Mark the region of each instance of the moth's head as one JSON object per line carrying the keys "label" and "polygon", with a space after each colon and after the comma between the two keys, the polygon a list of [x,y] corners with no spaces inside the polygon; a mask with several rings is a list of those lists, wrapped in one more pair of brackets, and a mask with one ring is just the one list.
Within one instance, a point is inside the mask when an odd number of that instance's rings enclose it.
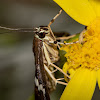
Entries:
{"label": "moth's head", "polygon": [[41,26],[37,28],[35,28],[35,32],[39,37],[40,38],[44,38],[46,34],[49,34],[49,30],[48,26]]}

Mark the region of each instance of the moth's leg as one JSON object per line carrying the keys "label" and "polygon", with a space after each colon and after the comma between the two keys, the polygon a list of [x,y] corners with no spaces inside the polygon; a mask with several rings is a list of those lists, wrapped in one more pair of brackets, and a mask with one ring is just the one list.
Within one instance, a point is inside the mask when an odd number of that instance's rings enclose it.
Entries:
{"label": "moth's leg", "polygon": [[50,26],[48,26],[50,32],[54,39],[54,41],[56,41],[56,37],[55,37],[53,32]]}
{"label": "moth's leg", "polygon": [[55,78],[52,74],[52,73],[44,63],[44,67],[47,72],[55,83],[56,84],[68,85],[66,84],[68,83],[62,82],[60,81]]}
{"label": "moth's leg", "polygon": [[68,75],[60,68],[54,64],[52,63],[49,64],[51,65],[61,72],[62,73],[67,77],[70,79],[69,75]]}
{"label": "moth's leg", "polygon": [[57,81],[58,84],[67,85],[69,85],[67,83],[59,81]]}
{"label": "moth's leg", "polygon": [[58,44],[69,45],[79,43],[79,41],[77,41],[75,42],[65,43],[57,42]]}
{"label": "moth's leg", "polygon": [[64,80],[64,78],[58,78],[57,80],[59,81],[60,80]]}
{"label": "moth's leg", "polygon": [[83,43],[83,33],[87,32],[86,31],[86,29],[84,29],[80,34],[79,38],[79,42],[80,44]]}
{"label": "moth's leg", "polygon": [[[81,43],[79,44],[83,43],[83,33],[87,32],[86,31],[86,29],[85,29],[80,33],[79,37],[79,41],[75,42],[77,43]],[[72,35],[67,37],[59,37],[55,39],[57,40],[66,40],[74,37],[78,34],[74,34],[76,35]],[[67,45],[69,43],[64,43]],[[74,44],[74,42],[70,43],[73,44]],[[59,44],[61,44],[60,42]],[[63,43],[62,42],[62,44],[63,44]]]}
{"label": "moth's leg", "polygon": [[[48,26],[51,34],[52,34],[52,35],[54,39],[54,41],[56,41],[56,37],[55,37],[53,32],[52,31],[50,26]],[[57,45],[60,50],[60,47],[57,43]]]}
{"label": "moth's leg", "polygon": [[58,70],[56,69],[51,72],[52,73],[54,73]]}
{"label": "moth's leg", "polygon": [[57,83],[56,80],[57,82],[56,78],[52,75],[52,73],[44,63],[44,67],[47,72],[52,79],[53,79],[55,83]]}
{"label": "moth's leg", "polygon": [[63,9],[61,9],[58,14],[54,17],[48,25],[49,26],[54,22],[57,17],[61,14],[62,10]]}
{"label": "moth's leg", "polygon": [[[79,43],[79,41],[74,42],[68,43],[57,42],[57,44],[69,45],[77,43]],[[49,43],[54,43],[56,41],[49,41]]]}
{"label": "moth's leg", "polygon": [[[53,36],[54,40],[55,41],[56,41],[56,37],[55,37],[53,32],[52,31],[50,26],[61,13],[62,11],[62,9],[61,9],[58,14],[54,17],[48,25],[48,27],[52,36]],[[59,50],[60,48],[60,46],[58,45]]]}
{"label": "moth's leg", "polygon": [[76,36],[76,34],[73,35],[65,37],[57,37],[56,40],[66,40],[72,38]]}
{"label": "moth's leg", "polygon": [[64,71],[63,73],[63,70],[58,67],[51,62],[50,57],[46,48],[44,44],[43,42],[43,44],[44,52],[46,60],[47,60],[48,66],[51,65],[61,72],[62,73],[67,77],[70,78]]}

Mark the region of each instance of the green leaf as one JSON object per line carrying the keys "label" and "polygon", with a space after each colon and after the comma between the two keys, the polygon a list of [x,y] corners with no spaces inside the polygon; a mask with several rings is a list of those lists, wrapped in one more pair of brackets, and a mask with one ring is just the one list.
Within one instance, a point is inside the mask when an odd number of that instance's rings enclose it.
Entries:
{"label": "green leaf", "polygon": [[60,58],[59,62],[60,60],[59,67],[62,68],[63,66],[63,64],[67,61],[64,55],[67,53],[63,50],[60,50],[59,53]]}

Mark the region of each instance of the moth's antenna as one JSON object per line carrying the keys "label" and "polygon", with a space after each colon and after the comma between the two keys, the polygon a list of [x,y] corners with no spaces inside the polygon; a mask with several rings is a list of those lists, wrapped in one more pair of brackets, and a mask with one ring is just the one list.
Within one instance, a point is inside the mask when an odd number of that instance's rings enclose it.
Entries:
{"label": "moth's antenna", "polygon": [[48,25],[49,26],[54,22],[57,17],[61,14],[62,10],[62,8],[57,15],[52,19]]}
{"label": "moth's antenna", "polygon": [[1,29],[11,30],[15,30],[15,31],[20,29],[16,29],[4,27],[0,26]]}
{"label": "moth's antenna", "polygon": [[[0,26],[0,29],[3,29],[11,31],[20,32],[34,32],[33,28],[11,28]],[[4,33],[0,33],[0,34],[9,33],[11,32],[2,32]]]}

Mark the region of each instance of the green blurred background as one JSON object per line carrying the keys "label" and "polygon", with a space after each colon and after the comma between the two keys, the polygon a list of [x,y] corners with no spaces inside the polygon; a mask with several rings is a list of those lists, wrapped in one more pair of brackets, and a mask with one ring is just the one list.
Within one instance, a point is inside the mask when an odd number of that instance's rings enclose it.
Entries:
{"label": "green blurred background", "polygon": [[[34,62],[34,56],[32,50],[32,45],[34,33],[19,33],[11,31],[0,29],[0,33],[6,33],[4,34],[0,34],[0,100],[28,100],[28,98],[32,95],[34,88],[34,67],[35,69]],[[53,17],[57,14],[60,9],[60,8],[56,3],[51,0],[0,0],[0,25],[3,26],[15,28],[32,28],[37,27],[41,25],[47,25]],[[72,19],[63,11],[63,12],[51,26],[53,31],[56,32],[67,32],[71,34],[73,34],[81,32],[84,28],[85,27],[81,25]],[[51,96],[52,99],[50,100],[59,100],[59,98],[63,89],[61,85],[59,85],[58,84],[57,89]],[[98,97],[99,92],[97,92],[93,98],[95,99],[92,100],[99,100],[100,98],[99,96],[99,99],[96,99],[96,97]]]}

